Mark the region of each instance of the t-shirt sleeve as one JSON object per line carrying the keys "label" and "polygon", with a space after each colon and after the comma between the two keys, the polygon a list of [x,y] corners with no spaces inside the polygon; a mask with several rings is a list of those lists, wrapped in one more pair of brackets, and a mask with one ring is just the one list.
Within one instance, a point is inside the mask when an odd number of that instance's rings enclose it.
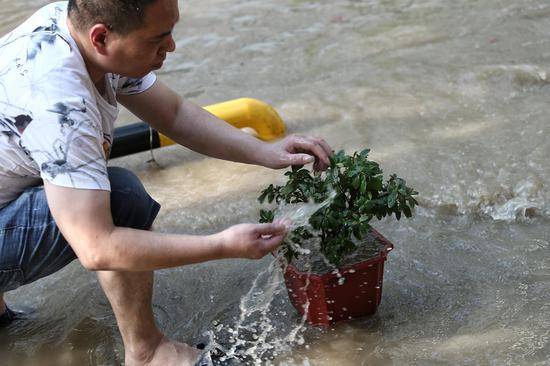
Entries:
{"label": "t-shirt sleeve", "polygon": [[137,78],[120,77],[116,89],[116,95],[132,95],[142,93],[151,88],[157,79],[156,74],[151,72],[141,79]]}
{"label": "t-shirt sleeve", "polygon": [[99,127],[97,113],[91,104],[81,97],[72,97],[61,100],[40,110],[42,111],[34,116],[34,120],[26,129],[21,140],[21,145],[27,153],[38,165],[42,179],[59,186],[84,189],[110,190],[110,183],[108,179],[106,156],[102,145],[103,137]]}

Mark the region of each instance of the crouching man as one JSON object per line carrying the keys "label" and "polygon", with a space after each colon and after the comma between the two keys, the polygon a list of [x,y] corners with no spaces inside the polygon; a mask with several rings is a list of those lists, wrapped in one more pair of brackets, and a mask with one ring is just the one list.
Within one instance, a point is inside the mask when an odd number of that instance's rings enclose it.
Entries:
{"label": "crouching man", "polygon": [[326,169],[331,149],[323,139],[309,137],[291,136],[274,143],[262,142],[221,121],[201,108],[183,99],[156,78],[152,70],[161,68],[167,54],[176,50],[171,32],[179,19],[178,0],[73,0],[47,5],[10,33],[0,39],[0,323],[7,324],[18,315],[4,304],[3,294],[55,272],[77,258],[86,269],[96,272],[115,314],[125,347],[126,365],[195,365],[201,356],[195,348],[167,339],[155,325],[151,304],[154,270],[225,258],[261,258],[279,246],[286,232],[283,224],[241,224],[212,235],[204,236],[158,234],[149,230],[160,207],[147,193],[135,175],[124,169],[107,167],[119,102],[143,120],[178,143],[208,156],[277,169],[316,161],[316,169]]}

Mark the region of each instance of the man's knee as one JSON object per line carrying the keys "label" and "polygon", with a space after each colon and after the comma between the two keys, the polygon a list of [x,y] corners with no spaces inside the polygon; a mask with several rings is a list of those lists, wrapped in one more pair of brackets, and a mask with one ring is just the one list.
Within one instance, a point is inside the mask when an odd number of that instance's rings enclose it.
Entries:
{"label": "man's knee", "polygon": [[111,185],[111,208],[114,224],[121,227],[128,227],[137,229],[148,230],[153,223],[161,206],[148,194],[137,176],[128,170],[117,167],[108,167],[109,178]]}

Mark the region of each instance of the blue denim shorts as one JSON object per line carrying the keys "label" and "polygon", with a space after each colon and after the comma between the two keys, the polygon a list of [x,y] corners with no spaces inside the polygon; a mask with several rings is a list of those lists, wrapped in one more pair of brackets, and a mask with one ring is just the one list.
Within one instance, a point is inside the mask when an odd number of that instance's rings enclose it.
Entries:
{"label": "blue denim shorts", "polygon": [[[0,293],[15,289],[49,275],[59,270],[77,258],[74,252],[59,230],[49,210],[43,186],[29,188],[15,200],[0,210]],[[114,224],[118,226],[146,230],[150,229],[160,209],[160,205],[150,197],[137,177],[128,170],[111,166],[108,171],[111,188],[111,208]]]}

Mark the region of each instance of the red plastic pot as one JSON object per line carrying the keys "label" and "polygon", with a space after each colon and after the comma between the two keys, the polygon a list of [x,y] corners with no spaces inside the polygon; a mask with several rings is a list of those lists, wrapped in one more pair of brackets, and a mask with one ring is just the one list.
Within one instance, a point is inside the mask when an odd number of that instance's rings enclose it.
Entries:
{"label": "red plastic pot", "polygon": [[374,314],[381,301],[384,265],[387,255],[393,248],[393,244],[386,239],[376,230],[372,229],[373,235],[384,245],[377,256],[350,266],[339,268],[339,274],[329,273],[321,275],[311,274],[300,271],[290,264],[284,274],[285,281],[291,303],[303,317],[307,310],[306,319],[311,325],[329,325],[339,321],[348,320]]}

